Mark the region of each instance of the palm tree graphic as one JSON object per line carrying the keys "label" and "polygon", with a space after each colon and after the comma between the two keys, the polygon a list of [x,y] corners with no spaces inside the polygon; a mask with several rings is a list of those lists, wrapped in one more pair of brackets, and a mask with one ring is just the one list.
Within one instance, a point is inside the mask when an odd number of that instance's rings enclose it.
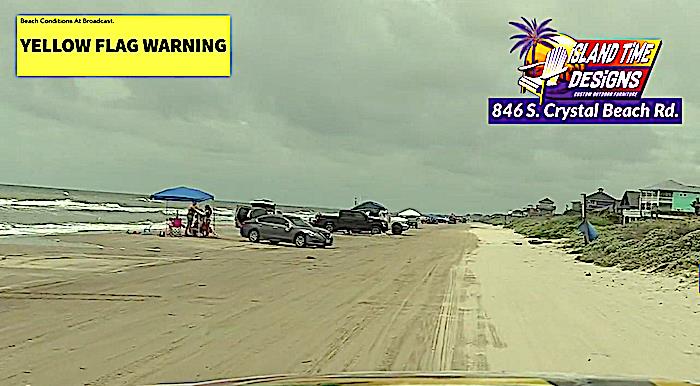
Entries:
{"label": "palm tree graphic", "polygon": [[[552,49],[555,42],[553,38],[557,36],[556,30],[547,26],[553,19],[547,19],[538,25],[536,19],[529,21],[523,17],[520,18],[525,22],[523,23],[511,21],[509,24],[514,26],[524,33],[511,36],[510,39],[519,39],[513,46],[510,51],[511,53],[518,48],[521,48],[519,56],[522,59],[529,49],[532,48],[531,63],[535,63],[535,53],[538,45],[540,44],[548,48]],[[523,62],[527,65],[527,56]]]}

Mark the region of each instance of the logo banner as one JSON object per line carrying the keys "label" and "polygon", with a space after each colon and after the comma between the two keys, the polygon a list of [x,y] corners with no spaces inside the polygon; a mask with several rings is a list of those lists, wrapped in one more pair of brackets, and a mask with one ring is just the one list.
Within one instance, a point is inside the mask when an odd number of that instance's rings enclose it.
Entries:
{"label": "logo banner", "polygon": [[488,124],[682,124],[682,98],[643,98],[642,95],[648,82],[662,46],[662,39],[576,39],[553,28],[550,19],[538,23],[536,19],[509,22],[519,32],[509,38],[514,41],[511,52],[517,52],[523,64],[516,67],[512,80],[520,94],[531,94],[532,98],[489,98]]}
{"label": "logo banner", "polygon": [[231,29],[231,15],[223,15],[49,15],[21,14],[16,16],[16,76],[21,77],[230,77],[232,64]]}

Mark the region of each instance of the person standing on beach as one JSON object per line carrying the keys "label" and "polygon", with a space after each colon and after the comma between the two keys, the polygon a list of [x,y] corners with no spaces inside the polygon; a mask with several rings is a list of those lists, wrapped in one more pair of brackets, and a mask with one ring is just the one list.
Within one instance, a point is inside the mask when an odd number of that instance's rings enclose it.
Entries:
{"label": "person standing on beach", "polygon": [[202,237],[207,237],[210,233],[214,233],[211,227],[211,222],[213,214],[213,210],[209,205],[205,205],[205,208],[202,222],[200,226],[201,230],[200,235],[201,233]]}
{"label": "person standing on beach", "polygon": [[196,216],[201,213],[200,209],[198,208],[197,203],[193,201],[189,207],[188,206],[187,217],[187,221],[185,235],[187,236],[191,236],[193,232],[193,230],[195,226],[194,222],[195,216]]}
{"label": "person standing on beach", "polygon": [[693,201],[691,205],[694,209],[694,212],[696,216],[700,216],[700,198],[696,197],[695,201]]}

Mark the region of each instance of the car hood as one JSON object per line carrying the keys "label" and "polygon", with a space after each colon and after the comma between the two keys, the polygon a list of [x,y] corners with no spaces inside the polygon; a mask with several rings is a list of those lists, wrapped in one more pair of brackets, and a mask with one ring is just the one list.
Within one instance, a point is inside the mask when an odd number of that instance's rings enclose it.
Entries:
{"label": "car hood", "polygon": [[167,383],[171,386],[244,385],[266,385],[287,386],[291,385],[298,386],[304,385],[313,386],[345,385],[352,386],[364,385],[377,386],[426,386],[449,385],[482,386],[634,386],[700,386],[699,382],[665,379],[631,378],[627,377],[604,377],[549,373],[513,374],[486,372],[472,372],[451,371],[447,372],[370,372],[317,375],[294,375],[286,374],[223,379],[190,383]]}

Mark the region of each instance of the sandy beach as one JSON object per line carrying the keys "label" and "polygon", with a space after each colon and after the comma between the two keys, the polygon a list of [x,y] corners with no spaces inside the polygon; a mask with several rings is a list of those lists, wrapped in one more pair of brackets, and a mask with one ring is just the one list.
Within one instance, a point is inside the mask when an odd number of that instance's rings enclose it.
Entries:
{"label": "sandy beach", "polygon": [[577,262],[551,245],[532,246],[511,231],[484,225],[429,225],[402,236],[339,235],[332,249],[306,249],[250,243],[239,238],[231,229],[219,239],[178,239],[122,234],[87,234],[0,239],[0,385],[127,385],[200,380],[277,373],[318,373],[371,370],[454,370],[572,372],[583,374],[638,375],[700,379],[700,299],[697,288],[679,284],[678,279],[598,267]]}

